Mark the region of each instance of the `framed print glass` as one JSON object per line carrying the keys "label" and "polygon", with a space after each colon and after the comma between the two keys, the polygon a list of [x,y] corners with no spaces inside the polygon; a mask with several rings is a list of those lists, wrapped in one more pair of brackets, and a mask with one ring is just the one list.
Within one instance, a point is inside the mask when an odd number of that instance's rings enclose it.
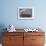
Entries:
{"label": "framed print glass", "polygon": [[33,19],[34,17],[34,8],[30,7],[19,7],[18,10],[18,19]]}

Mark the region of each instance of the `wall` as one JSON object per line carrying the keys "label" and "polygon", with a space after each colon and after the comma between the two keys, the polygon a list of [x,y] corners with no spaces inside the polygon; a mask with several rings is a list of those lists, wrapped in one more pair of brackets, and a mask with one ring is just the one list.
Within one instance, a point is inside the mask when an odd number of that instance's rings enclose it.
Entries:
{"label": "wall", "polygon": [[[0,20],[0,24],[4,24],[6,26],[10,24],[16,25],[14,26],[17,28],[24,28],[35,27],[39,27],[39,25],[44,28],[46,28],[46,24],[45,26],[46,22],[45,19],[46,21],[46,5],[45,7],[46,1],[44,0],[19,0],[21,1],[17,0],[1,0],[1,11]],[[35,18],[31,20],[21,20],[17,19],[17,8],[20,7],[33,7],[34,9],[34,14]]]}

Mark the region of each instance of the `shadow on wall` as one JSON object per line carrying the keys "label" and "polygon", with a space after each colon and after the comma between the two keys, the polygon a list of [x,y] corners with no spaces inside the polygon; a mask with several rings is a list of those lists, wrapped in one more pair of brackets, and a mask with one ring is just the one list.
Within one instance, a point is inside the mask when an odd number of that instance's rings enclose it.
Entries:
{"label": "shadow on wall", "polygon": [[6,28],[4,24],[0,24],[0,43],[2,43],[2,36],[3,36],[2,32],[4,32],[7,31],[2,29]]}

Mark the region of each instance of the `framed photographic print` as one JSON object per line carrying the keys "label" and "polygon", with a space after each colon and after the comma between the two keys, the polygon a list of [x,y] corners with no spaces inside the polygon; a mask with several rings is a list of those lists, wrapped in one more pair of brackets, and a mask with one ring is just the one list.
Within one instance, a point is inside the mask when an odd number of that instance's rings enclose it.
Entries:
{"label": "framed photographic print", "polygon": [[34,8],[30,7],[19,7],[18,10],[18,19],[33,19],[34,17]]}

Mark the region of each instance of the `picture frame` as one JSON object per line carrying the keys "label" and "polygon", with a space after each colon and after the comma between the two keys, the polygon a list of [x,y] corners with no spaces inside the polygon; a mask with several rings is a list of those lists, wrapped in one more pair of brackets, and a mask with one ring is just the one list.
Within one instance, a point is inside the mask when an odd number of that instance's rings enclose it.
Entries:
{"label": "picture frame", "polygon": [[34,17],[34,8],[30,7],[19,7],[18,10],[18,19],[33,19]]}

